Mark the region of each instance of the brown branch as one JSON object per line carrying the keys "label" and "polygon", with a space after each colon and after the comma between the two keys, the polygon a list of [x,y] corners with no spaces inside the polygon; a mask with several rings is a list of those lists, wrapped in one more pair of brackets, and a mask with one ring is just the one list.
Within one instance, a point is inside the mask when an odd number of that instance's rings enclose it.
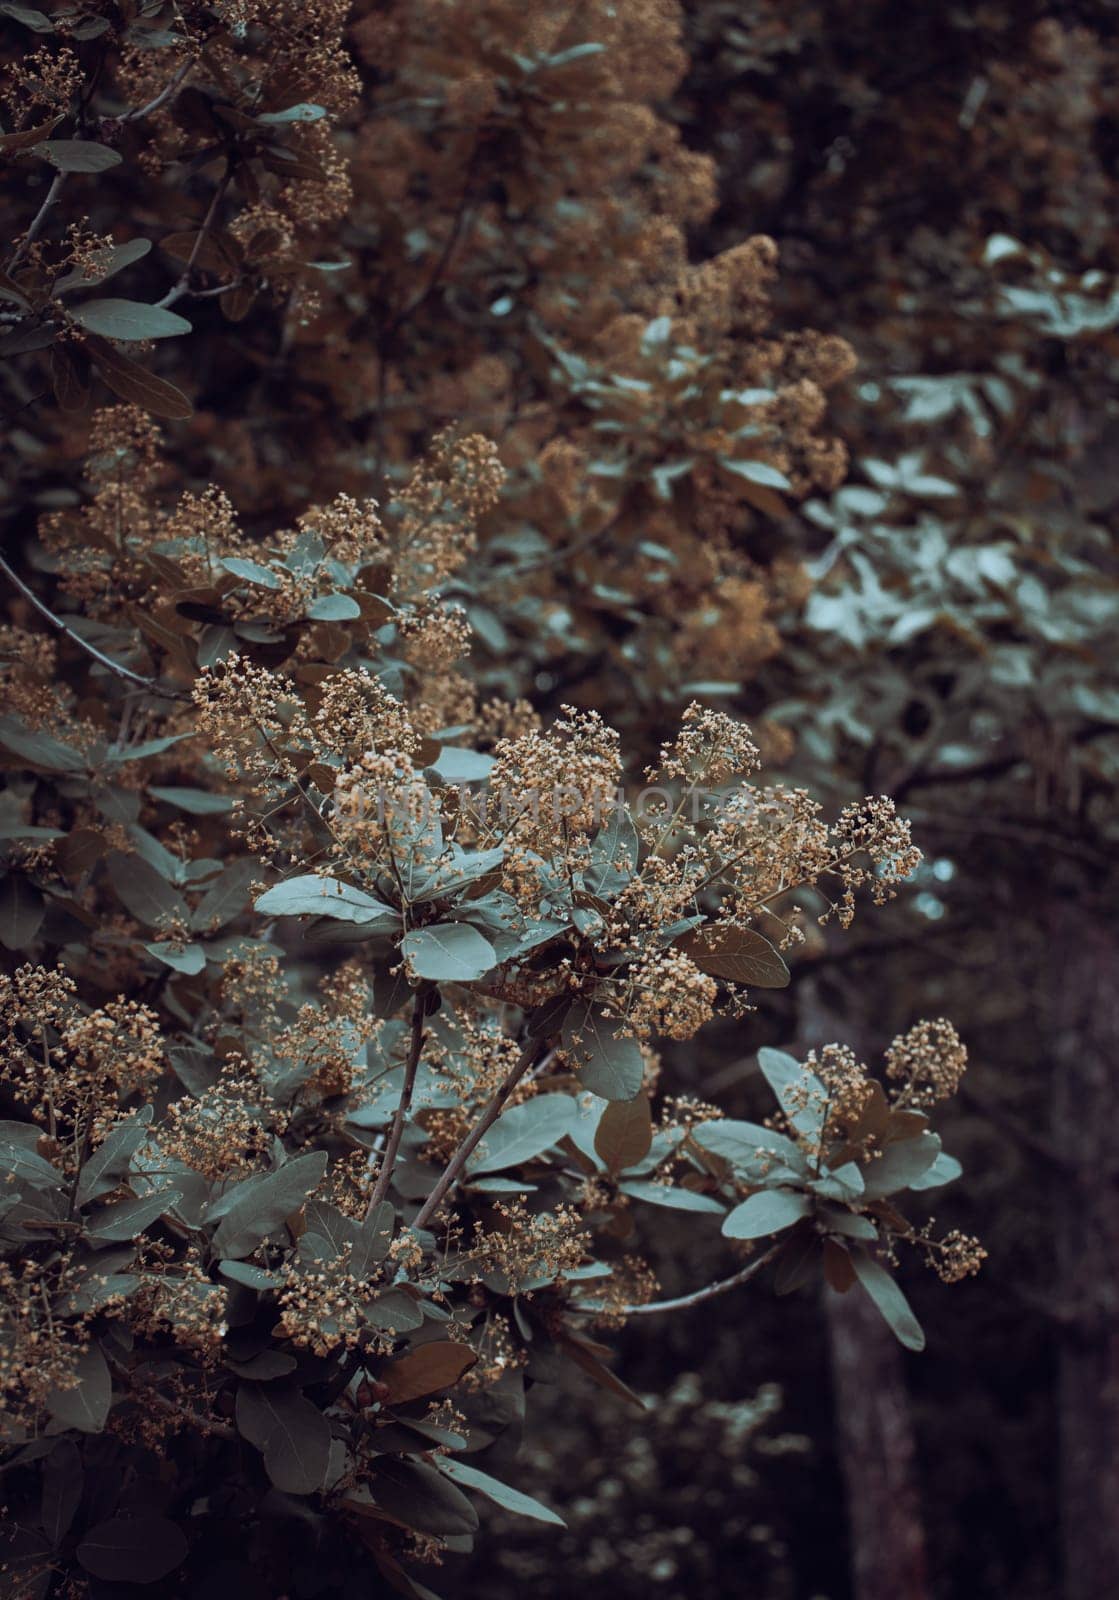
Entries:
{"label": "brown branch", "polygon": [[118,676],[164,698],[183,701],[191,697],[184,692],[165,688],[156,681],[134,671],[106,655],[72,629],[46,605],[24,581],[15,572],[4,558],[0,555],[0,570],[18,590],[38,611],[46,620],[101,664]]}
{"label": "brown branch", "polygon": [[688,1294],[667,1300],[621,1307],[615,1314],[626,1316],[644,1315],[690,1308],[702,1304],[747,1282],[757,1275],[775,1258],[781,1246],[776,1243],[760,1256],[754,1258],[735,1274]]}
{"label": "brown branch", "polygon": [[370,1219],[376,1209],[386,1198],[411,1103],[424,1040],[424,1019],[427,1000],[431,985],[423,984],[415,995],[412,1012],[410,1045],[400,1097],[397,1105],[380,1169],[366,1213],[366,1220]]}
{"label": "brown branch", "polygon": [[155,303],[157,307],[166,309],[190,292],[192,274],[205,239],[212,229],[218,210],[232,180],[232,172],[227,168],[216,188],[205,216],[196,237],[189,257],[180,278],[168,293]]}
{"label": "brown branch", "polygon": [[471,1155],[500,1114],[513,1090],[528,1070],[533,1066],[542,1047],[540,1039],[531,1039],[524,1047],[518,1059],[494,1094],[475,1126],[460,1144],[414,1221],[413,1227],[418,1229],[426,1226],[438,1209],[446,1195],[456,1182]]}
{"label": "brown branch", "polygon": [[42,230],[49,214],[55,204],[66,181],[67,173],[58,170],[53,178],[42,204],[23,238],[17,247],[7,270],[10,274],[19,266]]}

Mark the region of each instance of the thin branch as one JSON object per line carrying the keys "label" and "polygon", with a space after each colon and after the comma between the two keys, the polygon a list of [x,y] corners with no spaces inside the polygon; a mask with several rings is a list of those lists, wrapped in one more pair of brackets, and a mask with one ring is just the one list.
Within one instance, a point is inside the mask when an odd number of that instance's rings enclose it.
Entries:
{"label": "thin branch", "polygon": [[682,1296],[667,1300],[620,1307],[615,1314],[625,1316],[645,1315],[690,1308],[704,1303],[748,1282],[757,1275],[774,1259],[781,1247],[776,1243],[760,1256],[754,1258],[736,1273],[729,1277]]}
{"label": "thin branch", "polygon": [[167,103],[177,92],[196,65],[196,58],[191,57],[183,63],[162,91],[146,104],[122,115],[117,121],[125,123],[137,120],[153,113]]}
{"label": "thin branch", "polygon": [[57,171],[39,210],[29,226],[28,230],[17,247],[7,270],[11,273],[19,266],[42,230],[49,214],[56,202],[68,176],[64,171]]}
{"label": "thin branch", "polygon": [[461,1143],[416,1217],[412,1227],[423,1228],[428,1224],[459,1177],[471,1155],[500,1114],[513,1090],[534,1064],[542,1048],[540,1039],[531,1039],[524,1047],[518,1059],[494,1094],[475,1126]]}
{"label": "thin branch", "polygon": [[413,1004],[410,1045],[400,1097],[397,1105],[380,1169],[366,1213],[367,1221],[387,1196],[408,1113],[410,1109],[424,1038],[424,1017],[430,986],[424,983],[416,993]]}
{"label": "thin branch", "polygon": [[192,275],[204,242],[214,223],[219,207],[232,180],[232,172],[227,168],[216,188],[201,226],[196,236],[189,258],[177,283],[155,305],[159,308],[168,308],[190,291]]}
{"label": "thin branch", "polygon": [[191,698],[183,692],[165,688],[156,681],[134,671],[106,655],[72,629],[52,611],[16,573],[4,558],[0,555],[0,570],[18,590],[39,612],[46,620],[101,664],[118,676],[164,698],[182,701]]}

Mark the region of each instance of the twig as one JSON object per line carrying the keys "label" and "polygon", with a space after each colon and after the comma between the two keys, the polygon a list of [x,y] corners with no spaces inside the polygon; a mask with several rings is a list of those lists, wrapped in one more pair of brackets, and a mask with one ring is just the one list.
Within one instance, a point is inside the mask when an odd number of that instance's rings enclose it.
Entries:
{"label": "twig", "polygon": [[366,1213],[366,1220],[370,1219],[377,1208],[386,1198],[411,1103],[424,1040],[424,1016],[430,985],[424,984],[416,993],[413,1004],[410,1045],[400,1097],[397,1105],[380,1169]]}
{"label": "twig", "polygon": [[126,113],[117,119],[121,124],[137,120],[150,114],[161,108],[166,102],[176,94],[196,65],[196,59],[192,57],[183,63],[162,91],[146,104]]}
{"label": "twig", "polygon": [[620,1307],[614,1314],[625,1316],[644,1315],[689,1308],[702,1304],[749,1281],[774,1259],[781,1246],[774,1245],[760,1256],[753,1259],[736,1273],[729,1277],[682,1296],[667,1300]]}
{"label": "twig", "polygon": [[233,176],[228,167],[216,188],[205,216],[197,234],[188,260],[178,281],[155,305],[159,308],[168,308],[190,291],[192,274],[205,239],[212,227],[219,207]]}
{"label": "twig", "polygon": [[134,671],[106,655],[72,629],[47,606],[15,572],[4,558],[0,556],[0,570],[19,591],[39,612],[45,619],[100,663],[118,676],[164,698],[182,701],[191,698],[183,692],[165,688],[156,681]]}
{"label": "twig", "polygon": [[446,1195],[456,1182],[471,1155],[500,1114],[513,1090],[527,1071],[533,1066],[542,1047],[540,1039],[532,1039],[526,1044],[517,1060],[491,1099],[476,1125],[461,1143],[416,1217],[413,1226],[418,1229],[426,1226],[438,1209]]}
{"label": "twig", "polygon": [[16,249],[8,268],[9,275],[19,266],[42,230],[50,211],[56,202],[68,176],[64,171],[57,171],[39,210]]}

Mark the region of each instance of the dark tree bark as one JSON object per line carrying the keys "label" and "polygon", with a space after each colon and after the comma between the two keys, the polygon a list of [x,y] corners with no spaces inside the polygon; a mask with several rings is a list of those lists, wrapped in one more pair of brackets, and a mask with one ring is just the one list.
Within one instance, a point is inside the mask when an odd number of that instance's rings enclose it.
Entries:
{"label": "dark tree bark", "polygon": [[898,1345],[868,1298],[855,1287],[842,1296],[825,1287],[824,1292],[833,1378],[837,1442],[848,1508],[852,1587],[855,1600],[927,1600],[925,1537],[915,1471],[915,1451],[908,1392]]}
{"label": "dark tree bark", "polygon": [[[847,1500],[852,1589],[855,1600],[928,1600],[926,1545],[915,1465],[915,1446],[906,1376],[899,1346],[866,1295],[856,1286],[841,1296],[825,1286],[823,1293],[832,1369],[837,1447]],[[800,1039],[804,1049],[836,1041],[849,1044],[866,1055],[868,1045],[859,1024],[833,1014],[821,1000],[816,982],[806,979],[798,997]]]}
{"label": "dark tree bark", "polygon": [[1057,1305],[1061,1320],[1058,1388],[1062,1529],[1066,1600],[1094,1600],[1119,1593],[1119,1141],[1116,1136],[1119,1101],[1119,928],[1114,907],[1086,910],[1084,897],[1051,900],[1049,919],[1049,1047],[1053,1071],[1053,1137],[1065,1169],[1056,1190]]}

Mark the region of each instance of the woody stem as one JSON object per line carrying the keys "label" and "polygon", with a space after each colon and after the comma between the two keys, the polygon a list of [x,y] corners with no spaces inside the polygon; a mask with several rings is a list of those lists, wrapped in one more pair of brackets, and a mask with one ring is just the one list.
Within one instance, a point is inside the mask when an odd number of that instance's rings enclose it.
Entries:
{"label": "woody stem", "polygon": [[456,1182],[470,1157],[500,1114],[514,1089],[528,1070],[534,1065],[542,1047],[540,1039],[531,1039],[524,1047],[518,1059],[494,1094],[475,1126],[460,1144],[417,1216],[413,1225],[416,1229],[425,1227],[441,1205],[446,1195]]}

